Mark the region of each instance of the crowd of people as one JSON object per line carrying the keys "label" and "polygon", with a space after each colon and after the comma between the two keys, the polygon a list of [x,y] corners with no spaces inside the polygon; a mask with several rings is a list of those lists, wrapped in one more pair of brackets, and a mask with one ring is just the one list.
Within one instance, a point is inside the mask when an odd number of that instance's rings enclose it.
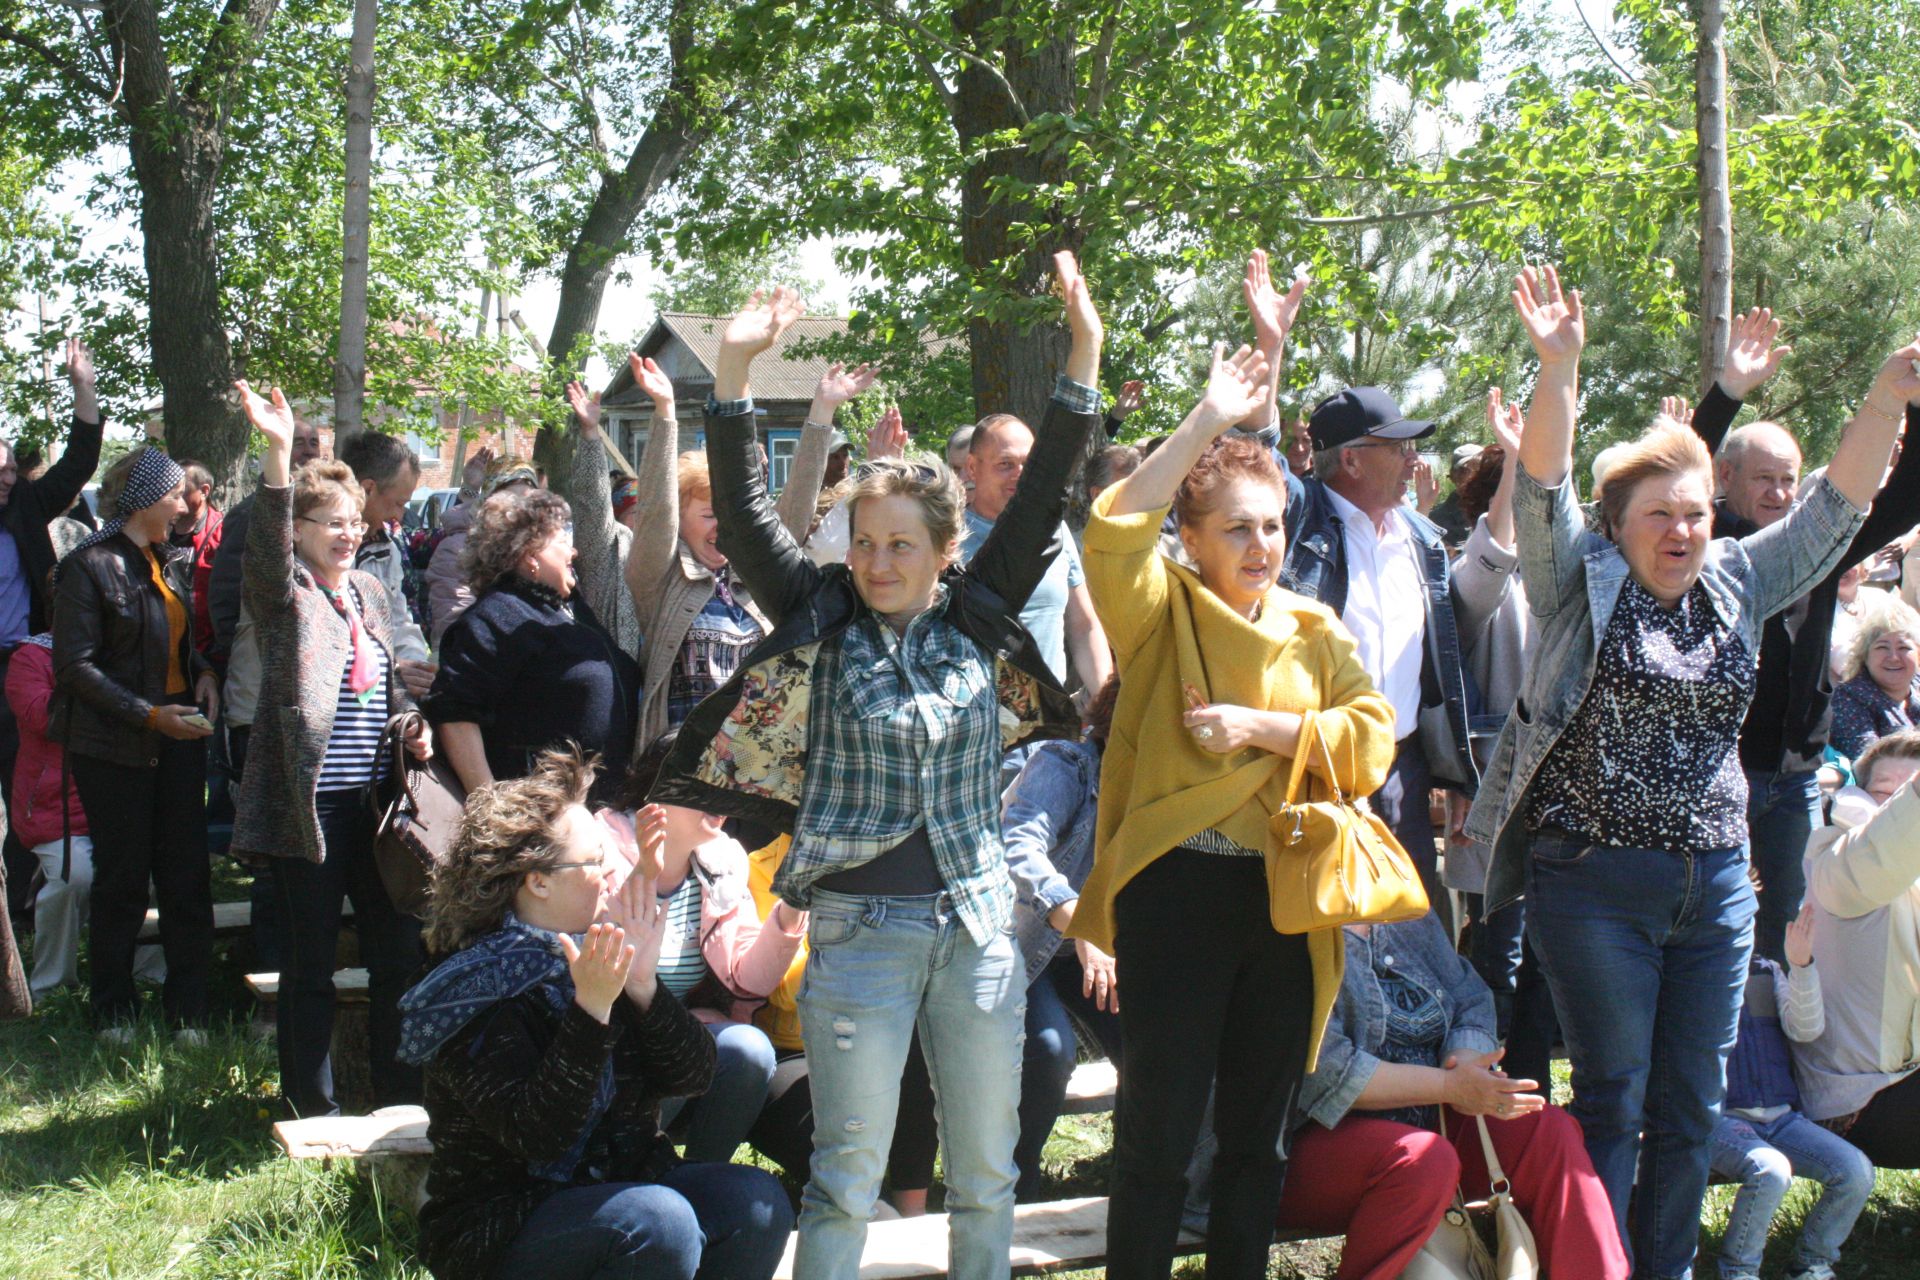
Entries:
{"label": "crowd of people", "polygon": [[[348,907],[368,981],[372,1103],[425,1105],[434,1153],[420,1240],[434,1274],[770,1276],[796,1226],[795,1275],[853,1276],[873,1218],[925,1212],[938,1153],[954,1276],[1001,1276],[1077,1060],[1102,1055],[1118,1069],[1106,1267],[1114,1278],[1167,1276],[1185,1229],[1202,1234],[1212,1276],[1262,1277],[1276,1229],[1343,1233],[1342,1280],[1401,1275],[1458,1199],[1508,1187],[1554,1277],[1691,1276],[1710,1175],[1739,1184],[1716,1266],[1724,1280],[1750,1278],[1791,1178],[1820,1182],[1789,1275],[1828,1280],[1880,1167],[1920,1167],[1920,570],[1898,580],[1920,530],[1920,340],[1870,373],[1834,454],[1810,474],[1787,426],[1734,419],[1790,352],[1765,309],[1738,317],[1720,376],[1696,409],[1674,399],[1575,476],[1585,312],[1551,267],[1519,274],[1512,304],[1538,365],[1527,405],[1488,391],[1487,440],[1452,452],[1447,494],[1419,446],[1436,432],[1377,387],[1343,387],[1301,412],[1279,402],[1287,340],[1309,282],[1279,291],[1260,252],[1244,274],[1252,342],[1214,351],[1205,390],[1174,432],[1138,446],[1117,441],[1147,390],[1131,380],[1102,413],[1103,320],[1072,254],[1054,261],[1070,348],[1040,422],[992,413],[922,456],[890,410],[856,459],[834,417],[876,374],[836,365],[823,376],[777,502],[757,440],[751,369],[804,312],[791,289],[756,295],[721,331],[700,451],[682,452],[674,381],[636,354],[629,372],[654,409],[638,475],[614,467],[595,396],[575,383],[571,503],[518,460],[478,458],[438,539],[417,557],[398,525],[419,467],[394,439],[367,431],[330,459],[278,390],[235,389],[264,443],[256,491],[222,514],[205,468],[150,444],[107,470],[97,529],[74,503],[97,465],[103,429],[85,348],[69,347],[75,419],[62,460],[32,477],[0,452],[0,645],[10,876],[34,880],[32,993],[83,980],[103,1040],[131,1041],[145,977],[182,1042],[204,1042],[213,938],[207,803],[232,805],[232,856],[254,869],[253,948],[282,978],[273,1031],[290,1114],[334,1115],[334,958]],[[1407,856],[1425,914],[1275,928],[1303,787],[1368,809]],[[466,809],[416,914],[381,874],[377,803],[411,759],[447,763]],[[1570,1103],[1549,1102],[1555,1046],[1571,1060]],[[747,1143],[804,1190],[732,1158]]]}

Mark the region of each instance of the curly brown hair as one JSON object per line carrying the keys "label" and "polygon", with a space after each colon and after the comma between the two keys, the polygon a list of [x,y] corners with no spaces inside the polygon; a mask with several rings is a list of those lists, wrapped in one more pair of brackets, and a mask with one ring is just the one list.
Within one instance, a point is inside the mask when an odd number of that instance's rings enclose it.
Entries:
{"label": "curly brown hair", "polygon": [[1468,473],[1454,489],[1460,512],[1470,524],[1486,513],[1502,477],[1506,455],[1503,446],[1496,444],[1486,447],[1468,463]]}
{"label": "curly brown hair", "polygon": [[1173,508],[1179,525],[1190,525],[1214,508],[1227,484],[1236,480],[1247,479],[1269,484],[1285,499],[1285,480],[1267,447],[1256,438],[1235,434],[1220,437],[1202,453],[1180,485],[1174,499]]}
{"label": "curly brown hair", "polygon": [[566,500],[546,490],[507,490],[498,491],[480,504],[461,554],[460,565],[467,584],[477,594],[483,593],[514,572],[524,556],[535,550],[566,528],[572,516]]}
{"label": "curly brown hair", "polygon": [[469,795],[453,847],[432,873],[425,916],[425,935],[428,948],[434,955],[449,955],[501,926],[526,875],[550,870],[561,854],[555,839],[564,814],[572,807],[584,803],[597,771],[597,759],[570,742],[563,748],[541,752],[528,776],[485,785]]}

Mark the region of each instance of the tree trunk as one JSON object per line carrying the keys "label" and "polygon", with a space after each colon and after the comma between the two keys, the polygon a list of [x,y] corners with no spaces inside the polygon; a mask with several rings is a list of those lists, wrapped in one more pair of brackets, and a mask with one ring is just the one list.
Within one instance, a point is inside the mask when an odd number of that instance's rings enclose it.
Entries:
{"label": "tree trunk", "polygon": [[[680,14],[684,4],[676,0],[670,19],[670,66],[667,87],[620,173],[606,173],[567,254],[553,328],[547,342],[549,390],[558,398],[567,381],[577,377],[584,368],[606,288],[620,256],[626,252],[633,222],[682,165],[712,134],[712,126],[695,113],[700,86],[694,73],[684,67],[690,36]],[[550,486],[565,494],[572,471],[572,431],[542,429],[535,443],[535,462],[546,470]]]}
{"label": "tree trunk", "polygon": [[[1039,153],[1026,146],[983,149],[982,138],[1048,112],[1071,112],[1074,107],[1074,44],[1064,31],[1052,41],[1031,47],[1011,42],[998,48],[1006,85],[981,67],[964,63],[952,101],[953,122],[964,150],[977,156],[961,175],[962,260],[977,286],[1032,296],[1047,288],[1054,251],[1081,248],[1084,238],[1076,228],[1059,225],[1051,211],[1024,200],[993,197],[993,184],[1002,177],[1029,184],[1055,184],[1067,177],[1065,149]],[[1010,321],[974,316],[968,322],[975,410],[980,415],[1008,411],[1037,426],[1069,347],[1065,327],[1054,322],[1026,329]],[[955,10],[954,23],[960,45],[995,53],[988,34],[1008,24],[1009,0],[968,0]],[[1031,245],[1016,244],[1013,229],[1017,223],[1046,228]]]}
{"label": "tree trunk", "polygon": [[1700,395],[1704,395],[1721,373],[1732,322],[1733,231],[1728,168],[1726,64],[1724,42],[1724,0],[1699,0],[1696,63],[1696,107],[1697,171],[1700,212],[1701,296]]}
{"label": "tree trunk", "polygon": [[214,211],[232,97],[259,38],[277,8],[277,0],[230,0],[181,91],[153,0],[107,0],[102,9],[109,50],[120,71],[123,98],[116,109],[129,130],[126,141],[140,195],[140,217],[148,287],[149,337],[154,372],[163,390],[163,414],[169,448],[176,456],[197,458],[214,474],[216,500],[229,504],[240,496],[249,428],[230,391],[237,372],[221,303],[221,273]]}
{"label": "tree trunk", "polygon": [[355,0],[346,91],[345,184],[343,207],[343,264],[340,326],[334,373],[334,448],[336,457],[364,427],[365,370],[367,341],[372,115],[375,93],[374,52],[379,0]]}

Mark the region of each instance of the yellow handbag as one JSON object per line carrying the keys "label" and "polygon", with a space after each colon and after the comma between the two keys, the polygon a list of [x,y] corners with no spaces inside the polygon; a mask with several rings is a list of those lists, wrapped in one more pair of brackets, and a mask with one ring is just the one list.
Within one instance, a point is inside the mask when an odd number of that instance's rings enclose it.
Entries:
{"label": "yellow handbag", "polygon": [[1270,821],[1270,839],[1266,857],[1271,922],[1277,931],[1293,935],[1356,923],[1389,923],[1424,917],[1430,904],[1416,869],[1384,821],[1360,800],[1349,800],[1333,782],[1331,799],[1308,800],[1312,784],[1306,763],[1316,741],[1327,761],[1329,779],[1335,774],[1331,753],[1312,716],[1306,716],[1289,776],[1285,805]]}

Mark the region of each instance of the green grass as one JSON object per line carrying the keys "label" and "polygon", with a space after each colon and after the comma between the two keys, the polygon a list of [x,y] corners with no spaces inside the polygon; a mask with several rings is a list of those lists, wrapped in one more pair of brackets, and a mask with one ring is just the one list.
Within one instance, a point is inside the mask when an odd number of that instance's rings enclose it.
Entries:
{"label": "green grass", "polygon": [[[427,1280],[414,1255],[415,1230],[409,1215],[382,1203],[369,1182],[351,1170],[281,1160],[268,1130],[279,1104],[273,1047],[245,1035],[243,1017],[223,1025],[204,1048],[181,1050],[151,1021],[134,1045],[111,1050],[93,1040],[83,997],[63,993],[26,1021],[0,1025],[0,1278],[30,1280],[108,1277],[226,1278]],[[1845,1277],[1920,1277],[1920,1175],[1883,1173],[1840,1269]],[[1104,1194],[1111,1160],[1108,1116],[1063,1117],[1045,1154],[1049,1198]],[[1338,1260],[1336,1245],[1315,1243],[1276,1250],[1273,1277],[1331,1277]],[[1774,1228],[1765,1275],[1779,1277],[1815,1188],[1798,1182]],[[1705,1240],[1716,1243],[1732,1198],[1732,1188],[1715,1188],[1709,1198]],[[235,963],[225,963],[218,1005],[243,1014]],[[1197,1279],[1205,1268],[1194,1259],[1179,1274]]]}

